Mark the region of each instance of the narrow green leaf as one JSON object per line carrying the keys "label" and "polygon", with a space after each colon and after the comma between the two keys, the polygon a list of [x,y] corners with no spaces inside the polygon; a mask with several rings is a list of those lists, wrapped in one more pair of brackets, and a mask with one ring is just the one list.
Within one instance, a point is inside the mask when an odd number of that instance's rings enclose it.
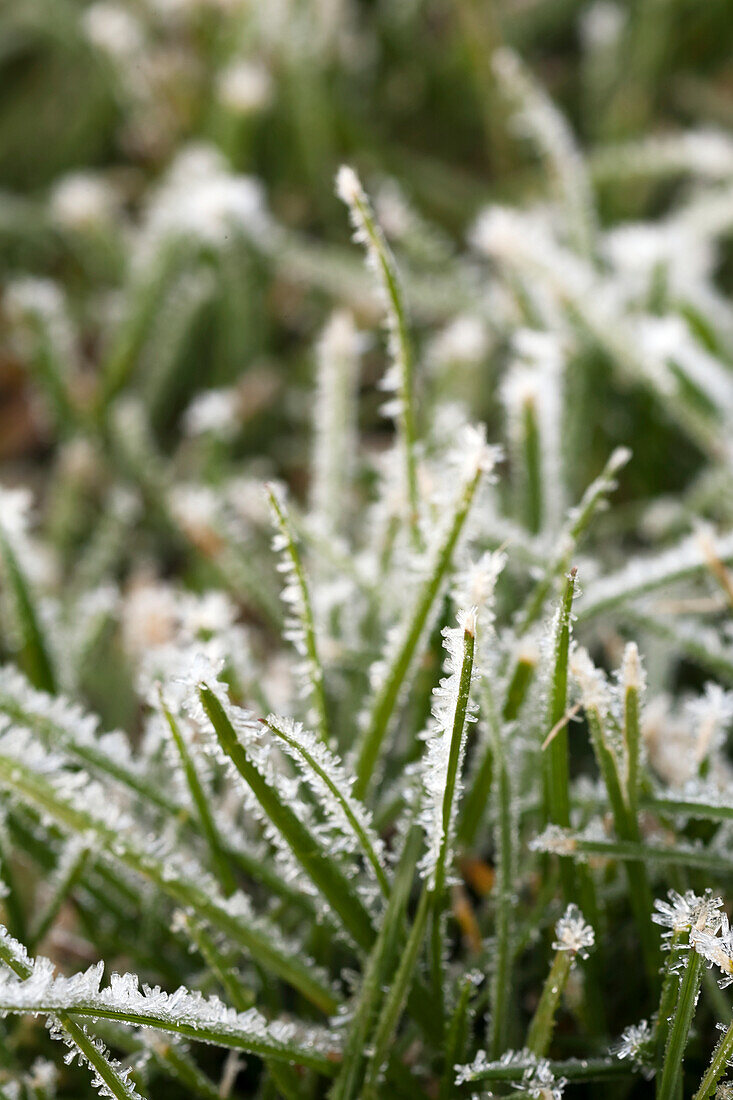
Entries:
{"label": "narrow green leaf", "polygon": [[288,578],[282,596],[290,610],[290,616],[286,626],[286,635],[294,644],[298,653],[303,649],[307,667],[305,682],[316,713],[319,736],[326,745],[331,741],[323,669],[318,650],[310,593],[303,565],[282,494],[273,484],[266,486],[271,509],[278,531],[274,545],[275,550],[283,553],[283,568]]}
{"label": "narrow green leaf", "polygon": [[337,179],[337,189],[339,196],[348,206],[357,239],[366,246],[369,261],[379,279],[385,306],[390,340],[391,368],[386,380],[390,390],[395,392],[398,405],[397,419],[403,453],[406,492],[409,509],[408,520],[414,546],[419,550],[422,543],[419,525],[420,516],[415,452],[416,438],[413,403],[413,357],[403,293],[394,257],[375,218],[369,201],[355,172],[346,166],[340,169]]}
{"label": "narrow green leaf", "polygon": [[546,801],[545,813],[548,821],[563,826],[569,825],[568,737],[566,724],[562,724],[565,717],[567,703],[568,657],[571,628],[571,614],[576,582],[577,569],[573,568],[567,576],[554,627],[552,675],[546,722],[546,731],[551,738],[544,750],[545,795]]}
{"label": "narrow green leaf", "polygon": [[715,1048],[709,1065],[693,1100],[706,1100],[713,1094],[719,1080],[726,1072],[733,1058],[733,1022],[724,1033]]}
{"label": "narrow green leaf", "polygon": [[573,958],[567,950],[557,950],[543,987],[542,992],[528,1031],[526,1045],[529,1051],[541,1058],[547,1053],[554,1029],[556,1012],[572,968]]}
{"label": "narrow green leaf", "polygon": [[443,536],[437,543],[424,581],[419,590],[414,604],[403,621],[400,643],[374,699],[360,743],[356,765],[355,797],[363,799],[368,791],[389,724],[393,717],[403,686],[424,633],[430,613],[436,602],[451,566],[454,552],[483,474],[490,468],[494,457],[478,442],[476,466],[470,471],[459,491]]}
{"label": "narrow green leaf", "polygon": [[211,853],[212,864],[225,894],[230,895],[236,890],[236,882],[217,827],[210,809],[209,801],[202,787],[198,773],[184,737],[174,716],[164,702],[161,689],[159,693],[159,702],[177,751],[180,757],[187,784],[200,821],[202,832],[206,839]]}
{"label": "narrow green leaf", "polygon": [[[454,803],[463,751],[464,736],[473,670],[476,622],[473,612],[458,618],[462,622],[463,648],[461,665],[450,678],[455,681],[456,691],[452,717],[452,728],[441,732],[438,736],[449,737],[449,749],[442,804],[440,841],[434,868],[431,878],[431,959],[433,990],[438,1018],[443,1016],[443,934],[442,921],[445,902],[445,882],[452,842]],[[441,691],[452,690],[447,688],[444,681],[441,685]]]}
{"label": "narrow green leaf", "polygon": [[381,858],[378,854],[379,840],[373,833],[363,807],[350,794],[349,781],[340,764],[325,746],[316,743],[310,744],[304,732],[271,714],[266,721],[266,725],[274,735],[283,741],[304,761],[339,807],[360,848],[372,868],[383,895],[389,896],[389,883]]}
{"label": "narrow green leaf", "polygon": [[379,933],[364,970],[361,987],[344,1043],[342,1065],[328,1100],[358,1100],[367,1051],[367,1040],[376,1010],[383,997],[383,988],[389,983],[390,971],[396,956],[422,838],[421,830],[414,825],[409,831],[395,876],[387,908]]}
{"label": "narrow green leaf", "polygon": [[657,1087],[657,1100],[674,1100],[682,1070],[682,1063],[692,1021],[694,1015],[702,979],[703,959],[696,951],[690,949],[687,953],[685,968],[679,991],[676,1008],[670,1028],[665,1052],[661,1078]]}
{"label": "narrow green leaf", "polygon": [[299,818],[294,808],[284,802],[275,788],[267,782],[249,758],[236,733],[220,700],[204,683],[199,688],[199,698],[215,732],[220,745],[256,798],[272,823],[279,831],[308,876],[322,894],[359,946],[368,950],[374,942],[375,933],[368,913],[356,894],[351,883]]}
{"label": "narrow green leaf", "polygon": [[[213,879],[208,882],[204,870],[196,878],[187,871],[185,875],[148,853],[146,839],[136,837],[131,828],[107,823],[88,811],[80,809],[83,798],[59,794],[45,777],[37,774],[13,756],[0,755],[0,785],[13,792],[67,830],[86,838],[93,833],[115,860],[151,881],[178,904],[193,911],[198,917],[223,931],[235,942],[246,948],[259,963],[299,990],[314,1004],[326,1012],[334,1012],[337,1002],[330,988],[314,972],[313,966],[294,949],[283,944],[276,930],[261,918],[234,915],[227,907],[225,900],[217,897]],[[100,792],[94,792],[97,800]]]}
{"label": "narrow green leaf", "polygon": [[552,852],[564,857],[584,862],[590,854],[618,860],[689,866],[719,876],[733,876],[733,859],[727,859],[715,852],[710,852],[703,847],[675,844],[666,847],[639,842],[600,839],[552,827],[533,840],[531,845],[534,850]]}
{"label": "narrow green leaf", "polygon": [[531,625],[537,621],[557,579],[567,573],[580,541],[597,512],[603,505],[607,497],[617,487],[616,476],[632,456],[627,448],[617,448],[611,455],[599,477],[589,485],[577,507],[570,510],[565,525],[556,538],[557,552],[550,559],[540,579],[531,593],[520,615],[516,628],[520,635],[525,634]]}
{"label": "narrow green leaf", "polygon": [[[313,1028],[291,1026],[292,1036],[287,1036],[287,1028],[272,1029],[255,1009],[234,1015],[216,999],[209,1000],[182,988],[169,995],[156,990],[140,990],[136,976],[113,977],[110,987],[99,989],[100,969],[94,968],[75,982],[65,978],[46,978],[26,989],[23,982],[14,978],[0,979],[0,1011],[21,1014],[31,1013],[60,1015],[65,1027],[69,1016],[114,1020],[137,1026],[149,1027],[230,1049],[243,1051],[262,1057],[301,1065],[331,1076],[335,1071],[340,1052],[330,1033]],[[131,1094],[119,1092],[120,1100],[128,1100]]]}
{"label": "narrow green leaf", "polygon": [[469,973],[463,977],[446,1035],[445,1049],[439,1095],[439,1100],[450,1100],[455,1094],[455,1066],[460,1062],[465,1050],[469,1019],[469,1007],[471,996],[475,989],[475,974]]}
{"label": "narrow green leaf", "polygon": [[34,686],[50,693],[54,693],[56,689],[56,678],[50,653],[42,631],[33,593],[9,539],[2,526],[2,519],[0,516],[0,558],[5,579],[11,591],[19,634],[21,639],[20,658],[23,667]]}
{"label": "narrow green leaf", "polygon": [[[570,1083],[595,1082],[609,1081],[627,1077],[633,1073],[633,1068],[613,1057],[548,1061],[549,1067],[556,1081],[563,1078]],[[463,1066],[458,1078],[460,1083],[503,1082],[512,1083],[521,1078],[522,1073],[536,1065],[535,1060],[515,1058],[506,1061],[502,1060],[492,1062],[484,1059],[476,1066],[471,1065]]]}
{"label": "narrow green leaf", "polygon": [[[77,1021],[69,1017],[61,1005],[50,1012],[85,1060],[103,1082],[115,1100],[145,1100],[107,1058],[104,1051]],[[20,999],[23,1000],[23,983],[33,976],[34,964],[21,944],[11,937],[0,926],[0,959],[12,972],[15,977],[9,980],[0,974],[0,988],[14,988],[20,992]],[[20,1012],[34,1011],[23,1007]]]}

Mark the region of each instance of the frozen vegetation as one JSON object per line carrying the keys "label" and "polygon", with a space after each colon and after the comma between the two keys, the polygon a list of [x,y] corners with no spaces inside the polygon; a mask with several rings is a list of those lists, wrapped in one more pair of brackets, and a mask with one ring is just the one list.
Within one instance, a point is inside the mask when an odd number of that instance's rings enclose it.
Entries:
{"label": "frozen vegetation", "polygon": [[733,18],[726,0],[618,2],[426,0],[368,5],[351,0],[30,0],[0,8],[0,86],[9,88],[0,134],[1,387],[0,556],[0,1100],[199,1099],[458,1100],[462,1097],[730,1097],[733,1059],[733,763],[733,308],[730,304],[733,148],[716,43]]}

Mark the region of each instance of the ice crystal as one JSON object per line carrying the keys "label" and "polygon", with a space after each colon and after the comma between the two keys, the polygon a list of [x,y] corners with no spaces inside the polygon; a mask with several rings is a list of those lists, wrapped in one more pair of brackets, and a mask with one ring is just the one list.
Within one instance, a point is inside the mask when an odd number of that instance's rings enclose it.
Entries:
{"label": "ice crystal", "polygon": [[[425,804],[421,814],[421,821],[426,834],[427,850],[421,862],[422,873],[430,880],[434,874],[441,847],[448,842],[453,828],[458,798],[461,788],[460,777],[456,781],[456,790],[451,806],[451,816],[445,836],[444,817],[444,800],[451,749],[453,726],[458,705],[464,652],[464,633],[475,633],[477,612],[475,608],[458,613],[459,628],[444,628],[443,635],[446,652],[446,675],[433,691],[435,702],[432,709],[432,724],[427,734],[427,747],[422,768],[422,775],[425,794]],[[461,775],[468,723],[475,721],[476,704],[469,702],[464,725],[460,733],[460,746],[457,776]]]}
{"label": "ice crystal", "polygon": [[653,921],[667,930],[664,934],[667,939],[686,931],[704,932],[713,936],[720,927],[723,917],[720,911],[723,904],[722,899],[713,895],[709,889],[702,895],[696,895],[691,889],[682,894],[670,889],[667,902],[656,898],[654,905]]}
{"label": "ice crystal", "polygon": [[[274,1049],[286,1047],[288,1043],[297,1042],[327,1053],[334,1049],[335,1039],[326,1029],[306,1028],[281,1020],[269,1025],[257,1010],[251,1009],[241,1013],[227,1006],[217,997],[207,997],[182,987],[169,994],[157,986],[140,985],[137,975],[111,973],[108,986],[102,987],[104,967],[100,962],[70,977],[58,976],[51,961],[41,956],[34,961],[31,975],[23,981],[11,976],[0,976],[0,1012],[53,1013],[82,1007],[88,1015],[94,1015],[94,1009],[99,1009],[99,1017],[111,1012],[136,1019],[144,1026],[174,1029],[177,1024],[194,1029],[200,1041],[237,1046],[239,1041],[262,1042]],[[215,1032],[216,1038],[206,1033]]]}
{"label": "ice crystal", "polygon": [[547,826],[545,830],[530,841],[530,848],[535,851],[547,852],[562,856],[572,855],[576,850],[576,839],[571,830],[552,824]]}
{"label": "ice crystal", "polygon": [[553,949],[567,952],[574,956],[578,955],[582,959],[586,958],[595,942],[595,936],[593,928],[586,922],[581,912],[575,904],[571,904],[557,923],[555,927],[556,940],[553,944]]}
{"label": "ice crystal", "polygon": [[733,932],[726,914],[720,914],[718,920],[714,921],[708,920],[703,924],[700,919],[692,926],[690,938],[692,946],[711,966],[715,966],[723,973],[718,983],[723,989],[733,984]]}
{"label": "ice crystal", "polygon": [[654,1038],[654,1032],[648,1021],[645,1019],[636,1024],[630,1025],[624,1029],[619,1040],[614,1046],[613,1051],[620,1060],[628,1060],[643,1070],[648,1063],[651,1052],[651,1045]]}
{"label": "ice crystal", "polygon": [[155,253],[166,240],[190,235],[212,246],[223,246],[231,233],[239,231],[258,240],[267,229],[269,221],[260,184],[250,177],[233,175],[227,169],[224,161],[213,148],[203,145],[188,147],[178,155],[150,205],[140,243],[141,257],[147,258]]}
{"label": "ice crystal", "polygon": [[564,1078],[555,1078],[549,1060],[540,1060],[534,1065],[526,1068],[520,1080],[513,1083],[513,1087],[519,1092],[525,1094],[535,1100],[561,1100],[564,1093],[566,1082]]}

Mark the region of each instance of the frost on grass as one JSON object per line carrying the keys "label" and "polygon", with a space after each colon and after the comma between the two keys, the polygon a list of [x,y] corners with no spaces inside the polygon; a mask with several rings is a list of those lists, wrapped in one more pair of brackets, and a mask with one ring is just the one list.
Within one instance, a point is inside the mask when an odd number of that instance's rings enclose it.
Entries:
{"label": "frost on grass", "polygon": [[100,962],[70,977],[58,976],[53,962],[41,956],[33,962],[31,974],[24,981],[10,975],[0,978],[0,1012],[50,1014],[68,1011],[94,1018],[108,1018],[169,1031],[181,1031],[199,1040],[240,1049],[266,1052],[290,1058],[301,1048],[315,1054],[327,1055],[335,1050],[335,1039],[328,1030],[305,1027],[284,1020],[268,1024],[260,1012],[254,1009],[239,1013],[215,997],[207,997],[181,987],[172,993],[140,983],[136,975],[112,973],[107,986],[101,986],[105,967]]}
{"label": "frost on grass", "polygon": [[556,938],[553,944],[553,950],[566,952],[574,957],[578,956],[582,959],[586,959],[595,942],[595,934],[593,929],[586,921],[576,904],[571,904],[557,923],[555,927],[555,934]]}
{"label": "frost on grass", "polygon": [[450,846],[461,788],[461,775],[468,725],[476,720],[476,704],[469,700],[464,723],[458,733],[460,740],[454,792],[447,824],[445,820],[445,800],[455,720],[459,705],[459,691],[462,687],[461,676],[464,660],[464,634],[476,635],[477,610],[473,608],[459,613],[457,628],[446,628],[443,632],[446,655],[445,670],[447,674],[433,692],[435,700],[432,710],[432,723],[425,736],[427,746],[422,768],[422,781],[425,794],[425,800],[420,819],[425,831],[427,848],[421,863],[422,872],[429,880],[433,879],[441,851]]}
{"label": "frost on grass", "polygon": [[[302,203],[301,181],[317,182],[335,133],[353,135],[343,77],[384,81],[385,136],[404,92],[389,78],[390,59],[414,39],[411,13],[352,20],[348,5],[217,4],[212,25],[198,0],[97,0],[81,14],[78,30],[110,84],[118,129],[109,146],[136,162],[132,175],[106,164],[66,172],[29,197],[0,194],[0,221],[13,239],[4,311],[11,355],[30,375],[20,388],[32,446],[0,489],[4,596],[13,597],[20,626],[0,615],[0,651],[20,664],[0,668],[0,905],[14,935],[47,936],[59,959],[119,957],[150,978],[57,975],[3,933],[0,950],[31,977],[0,982],[7,1011],[124,1019],[98,1032],[156,1091],[210,1095],[249,1088],[366,1100],[384,1051],[377,1091],[449,1095],[453,1066],[461,1082],[553,1100],[569,1082],[593,1088],[592,1074],[663,1077],[668,1047],[683,1054],[690,1083],[712,1034],[709,982],[696,1007],[694,1045],[664,1037],[685,1015],[656,1004],[706,961],[726,986],[733,975],[731,932],[715,887],[729,871],[733,816],[731,596],[732,313],[726,257],[733,207],[733,143],[703,126],[610,141],[620,131],[614,73],[627,46],[633,72],[621,102],[656,102],[652,58],[619,4],[555,5],[549,51],[566,18],[574,31],[562,82],[609,117],[581,119],[594,144],[587,155],[547,91],[557,71],[549,63],[536,78],[513,48],[548,13],[516,12],[464,106],[486,108],[488,155],[500,181],[505,153],[516,185],[475,216],[467,253],[459,247],[464,180],[392,158],[405,179],[378,182],[374,209],[354,169],[341,168],[336,184],[367,257],[368,275],[325,207]],[[623,962],[653,919],[669,947],[661,980],[633,966],[620,993],[602,959]],[[565,987],[562,1027],[531,1026],[539,975],[590,956]],[[233,1060],[208,1084],[180,1033],[258,1058],[243,1086]],[[6,1050],[11,1100],[28,1100],[35,1041]],[[269,164],[261,127],[303,139],[278,143],[277,182],[242,174],[237,164]],[[480,686],[463,725],[460,675],[474,630]],[[503,100],[534,154],[514,173],[523,150],[498,142]],[[584,708],[543,769],[548,688],[563,729]],[[660,896],[683,873],[683,891],[656,901],[627,885],[650,864]],[[576,566],[583,582],[566,625],[554,601]],[[288,481],[288,500],[274,488],[275,550],[261,482],[276,475]],[[567,809],[565,829],[545,820],[546,780]],[[93,1035],[77,1032],[96,1073],[111,1067]],[[380,315],[388,328],[387,366],[367,331]],[[474,967],[490,975],[485,997],[463,997]],[[485,45],[461,16],[455,29],[486,62]],[[207,88],[206,143],[190,110]],[[430,928],[431,988],[424,986],[422,929]],[[501,436],[507,453],[489,445],[477,409]],[[336,1018],[344,1048],[312,1020]],[[166,1032],[152,1056],[137,1031]],[[34,495],[8,480],[33,469]],[[278,571],[285,584],[285,635],[277,595]],[[38,459],[54,469],[51,480],[34,477]],[[684,82],[685,113],[701,91]],[[610,460],[588,443],[600,430]],[[648,1001],[649,1021],[625,1026]],[[561,654],[571,626],[567,682]],[[376,161],[351,143],[372,175]]]}

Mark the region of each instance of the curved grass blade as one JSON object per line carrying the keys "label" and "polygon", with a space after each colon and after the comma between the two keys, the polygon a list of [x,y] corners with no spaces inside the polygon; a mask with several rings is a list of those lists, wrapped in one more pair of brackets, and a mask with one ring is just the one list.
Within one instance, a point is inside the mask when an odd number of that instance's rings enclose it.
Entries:
{"label": "curved grass blade", "polygon": [[230,895],[236,890],[236,882],[218,830],[194,763],[183,735],[174,716],[164,702],[161,689],[159,693],[159,704],[165,718],[177,751],[180,757],[187,784],[200,821],[202,832],[206,839],[211,853],[212,863],[225,894]]}
{"label": "curved grass blade", "polygon": [[281,492],[272,483],[266,487],[271,509],[278,531],[272,547],[285,556],[280,567],[288,578],[282,593],[283,600],[291,610],[283,635],[292,642],[305,664],[303,675],[304,686],[313,704],[320,738],[327,745],[330,738],[323,669],[318,650],[310,593],[299,551]]}
{"label": "curved grass blade", "polygon": [[315,775],[325,794],[324,801],[331,799],[338,808],[348,827],[352,831],[363,854],[373,870],[384,897],[389,896],[389,884],[381,856],[382,842],[373,832],[367,812],[361,804],[351,796],[350,789],[352,782],[345,773],[341,764],[326,747],[293,722],[271,714],[266,720],[267,728],[291,750]]}
{"label": "curved grass blade", "polygon": [[631,458],[631,452],[626,448],[621,447],[614,450],[600,475],[587,488],[579,504],[569,512],[565,526],[558,534],[556,542],[559,549],[549,562],[522,610],[517,625],[517,632],[522,636],[538,618],[557,578],[567,573],[579,543],[597,512],[605,504],[607,496],[617,488],[616,476]]}
{"label": "curved grass blade", "polygon": [[297,989],[316,1006],[327,1012],[334,1012],[337,1002],[333,993],[295,946],[285,944],[276,929],[263,919],[252,914],[243,895],[236,895],[237,906],[217,896],[216,886],[202,869],[197,870],[191,863],[179,871],[169,855],[160,859],[149,853],[146,839],[137,837],[129,822],[112,818],[106,821],[100,816],[79,808],[79,804],[108,807],[106,793],[88,785],[83,797],[77,788],[65,793],[57,791],[45,776],[38,775],[22,761],[25,746],[21,745],[19,757],[0,754],[0,785],[51,818],[65,830],[86,837],[95,836],[110,857],[152,882],[179,905],[189,909],[202,920],[219,929],[250,952],[261,964]]}
{"label": "curved grass blade", "polygon": [[[114,1100],[144,1100],[134,1086],[127,1079],[127,1074],[118,1072],[118,1066],[107,1058],[103,1044],[93,1039],[79,1023],[73,1019],[61,1007],[51,1013],[57,1025],[65,1035],[68,1043],[77,1049],[82,1060],[86,1062],[94,1072],[94,1084],[105,1087]],[[12,979],[0,974],[0,986],[14,987],[32,996],[35,983],[37,963],[31,959],[23,946],[0,927],[0,959],[12,972]],[[44,959],[46,976],[53,972],[53,966]]]}
{"label": "curved grass blade", "polygon": [[634,559],[621,569],[594,582],[587,587],[578,614],[578,620],[586,620],[627,604],[633,604],[641,596],[667,586],[705,573],[709,569],[706,548],[708,544],[713,548],[716,558],[725,565],[733,564],[733,534],[729,533],[706,543],[696,534],[684,539],[675,546],[652,557]]}
{"label": "curved grass blade", "polygon": [[694,1096],[693,1100],[706,1100],[713,1094],[720,1079],[726,1072],[733,1057],[733,1022],[721,1037],[713,1053],[710,1063]]}
{"label": "curved grass blade", "polygon": [[329,855],[303,824],[294,809],[283,801],[278,791],[263,776],[249,758],[219,698],[206,684],[202,683],[197,691],[204,710],[214,730],[220,746],[250,789],[274,827],[279,831],[308,876],[341,919],[344,926],[360,947],[369,949],[374,942],[375,934],[369,914],[355,893],[352,885]]}
{"label": "curved grass blade", "polygon": [[530,845],[533,850],[551,852],[583,863],[589,855],[601,856],[613,860],[630,861],[689,866],[716,876],[733,876],[733,860],[699,846],[674,844],[666,847],[638,842],[599,839],[552,826],[532,841]]}
{"label": "curved grass blade", "polygon": [[363,733],[356,762],[355,797],[363,799],[367,793],[373,777],[384,739],[417,650],[424,635],[427,622],[450,569],[455,550],[483,475],[492,468],[496,458],[480,435],[469,443],[475,451],[475,458],[470,454],[469,470],[457,497],[443,535],[437,542],[425,580],[419,590],[414,604],[403,621],[400,634],[401,639],[371,706]]}
{"label": "curved grass blade", "polygon": [[[425,823],[428,834],[428,852],[424,866],[431,893],[431,961],[433,993],[439,1018],[443,1017],[443,933],[442,922],[445,899],[446,874],[452,845],[456,795],[460,781],[460,773],[465,743],[465,726],[470,717],[469,702],[476,638],[476,610],[459,614],[460,631],[446,631],[446,646],[448,650],[450,676],[443,680],[438,691],[444,700],[433,710],[438,731],[429,743],[424,771],[428,798],[434,805],[428,805]],[[458,647],[462,636],[462,649]]]}
{"label": "curved grass blade", "polygon": [[[570,1083],[595,1082],[611,1081],[628,1077],[633,1073],[633,1068],[613,1057],[561,1060],[547,1062],[556,1081],[563,1078]],[[531,1059],[520,1057],[491,1061],[480,1055],[473,1063],[458,1067],[457,1081],[458,1085],[486,1082],[504,1082],[511,1083],[517,1080],[525,1070],[530,1069],[537,1063]]]}
{"label": "curved grass blade", "polygon": [[140,988],[136,975],[112,974],[109,987],[100,988],[102,969],[100,964],[73,978],[53,977],[53,967],[44,960],[38,960],[25,981],[10,978],[0,979],[0,1011],[20,1014],[31,1013],[46,1014],[114,1020],[134,1026],[149,1027],[234,1050],[240,1050],[265,1058],[299,1064],[330,1076],[335,1072],[339,1051],[333,1036],[326,1031],[279,1022],[276,1029],[271,1028],[255,1008],[239,1013],[223,1005],[217,998],[207,999],[182,987],[172,994]]}

